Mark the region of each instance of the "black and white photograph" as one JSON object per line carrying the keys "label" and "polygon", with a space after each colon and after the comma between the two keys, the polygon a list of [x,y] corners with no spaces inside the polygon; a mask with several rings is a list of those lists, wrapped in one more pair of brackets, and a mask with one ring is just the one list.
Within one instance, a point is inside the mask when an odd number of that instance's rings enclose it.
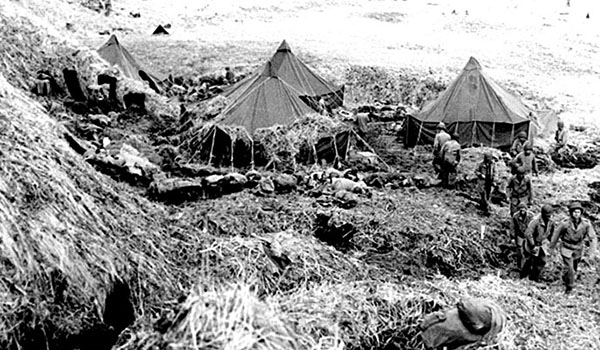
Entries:
{"label": "black and white photograph", "polygon": [[0,0],[0,350],[600,350],[600,0]]}

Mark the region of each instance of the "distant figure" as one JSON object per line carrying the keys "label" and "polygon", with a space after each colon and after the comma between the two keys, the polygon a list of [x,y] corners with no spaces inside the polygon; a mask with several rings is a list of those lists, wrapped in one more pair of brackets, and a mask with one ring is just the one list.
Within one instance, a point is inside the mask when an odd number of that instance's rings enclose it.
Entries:
{"label": "distant figure", "polygon": [[557,129],[555,133],[555,139],[556,143],[555,150],[557,151],[562,148],[566,145],[568,139],[567,130],[564,126],[564,122],[560,119],[557,123]]}
{"label": "distant figure", "polygon": [[105,0],[105,16],[110,16],[112,9],[112,5],[111,0]]}
{"label": "distant figure", "polygon": [[532,190],[531,181],[529,177],[525,175],[525,171],[520,167],[515,169],[515,174],[509,180],[506,191],[507,191],[507,196],[510,202],[510,212],[512,217],[521,203],[529,206],[533,204],[533,195]]}
{"label": "distant figure", "polygon": [[586,14],[586,19],[589,19],[590,17],[589,13]]}
{"label": "distant figure", "polygon": [[584,210],[580,202],[575,201],[570,204],[569,209],[570,217],[559,225],[552,237],[550,244],[550,249],[553,250],[560,239],[561,243],[561,248],[560,252],[563,260],[563,281],[566,287],[565,293],[570,293],[574,287],[575,275],[582,257],[586,239],[590,241],[590,257],[598,259],[597,242],[597,237],[593,227],[590,221],[582,217]]}
{"label": "distant figure", "polygon": [[525,232],[524,253],[525,260],[520,273],[520,278],[528,278],[533,281],[538,281],[542,271],[546,264],[547,256],[549,253],[547,245],[555,229],[555,224],[552,219],[553,207],[546,203],[541,210],[541,214],[532,220],[529,224]]}
{"label": "distant figure", "polygon": [[442,186],[450,189],[454,189],[458,172],[458,165],[461,159],[461,147],[459,141],[459,135],[455,133],[451,135],[451,139],[444,144],[441,150],[442,163],[441,170],[441,182]]}
{"label": "distant figure", "polygon": [[442,162],[442,158],[441,151],[444,144],[451,139],[451,136],[447,133],[445,124],[441,121],[436,127],[437,132],[434,139],[433,150],[433,166],[437,177],[440,178]]}
{"label": "distant figure", "polygon": [[226,85],[233,84],[235,81],[235,75],[229,66],[224,69],[226,70],[225,77],[225,83]]}
{"label": "distant figure", "polygon": [[489,152],[485,152],[483,161],[479,165],[476,171],[476,175],[478,180],[478,183],[477,187],[480,194],[480,207],[482,211],[486,214],[490,214],[490,199],[492,190],[495,185],[495,165],[493,155]]}
{"label": "distant figure", "polygon": [[515,140],[514,140],[509,152],[512,157],[516,156],[523,151],[524,144],[526,143],[527,139],[527,133],[523,131],[520,131],[516,136]]}
{"label": "distant figure", "polygon": [[523,148],[523,152],[519,153],[511,162],[511,167],[516,168],[521,167],[524,171],[527,174],[531,173],[536,176],[538,175],[537,162],[536,164],[535,155],[533,152],[533,148],[528,141]]}
{"label": "distant figure", "polygon": [[522,270],[524,261],[524,247],[526,231],[531,221],[532,217],[528,210],[528,206],[524,203],[520,203],[517,207],[515,212],[511,215],[511,229],[515,240],[516,250],[516,255],[517,260],[516,262],[517,268],[520,272]]}

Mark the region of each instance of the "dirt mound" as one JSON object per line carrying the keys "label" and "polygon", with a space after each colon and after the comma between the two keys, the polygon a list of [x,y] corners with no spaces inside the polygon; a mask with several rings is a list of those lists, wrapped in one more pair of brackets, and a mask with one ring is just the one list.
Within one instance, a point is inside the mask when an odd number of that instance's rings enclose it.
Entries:
{"label": "dirt mound", "polygon": [[49,349],[70,349],[81,345],[81,334],[98,331],[105,326],[98,309],[103,309],[105,298],[115,279],[126,281],[134,292],[131,297],[137,312],[149,312],[152,307],[164,301],[164,297],[178,293],[177,280],[185,284],[187,279],[171,256],[182,240],[166,239],[165,226],[160,218],[166,216],[164,210],[142,199],[130,189],[96,172],[79,158],[61,138],[61,129],[44,114],[40,106],[12,87],[0,76],[1,165],[0,170],[0,218],[1,254],[3,258],[0,268],[3,279],[0,289],[6,300],[0,307],[0,347],[10,349],[35,349],[40,344],[48,344]]}
{"label": "dirt mound", "polygon": [[378,101],[385,104],[400,104],[420,107],[428,100],[436,98],[438,94],[447,87],[444,83],[429,76],[425,77],[418,76],[416,73],[408,71],[394,71],[379,67],[351,66],[346,73],[346,92],[348,96],[346,100],[353,104],[363,104]]}

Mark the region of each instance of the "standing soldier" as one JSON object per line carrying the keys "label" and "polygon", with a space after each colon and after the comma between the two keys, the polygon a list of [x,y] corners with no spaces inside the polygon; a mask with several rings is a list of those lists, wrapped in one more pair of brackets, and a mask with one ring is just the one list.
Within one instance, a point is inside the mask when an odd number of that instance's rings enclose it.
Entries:
{"label": "standing soldier", "polygon": [[525,232],[524,253],[525,261],[520,274],[521,278],[529,277],[531,281],[538,281],[542,271],[546,264],[547,257],[548,253],[546,244],[550,239],[555,229],[555,224],[552,219],[553,207],[546,203],[541,210],[541,214],[532,220]]}
{"label": "standing soldier", "polygon": [[436,130],[437,132],[434,139],[433,150],[433,164],[434,170],[438,178],[440,178],[441,171],[442,161],[441,151],[444,144],[452,138],[446,131],[445,123],[441,122],[437,125]]}
{"label": "standing soldier", "polygon": [[454,133],[449,141],[445,142],[441,150],[442,163],[441,172],[441,182],[444,187],[453,189],[455,185],[458,170],[457,169],[458,165],[460,162],[461,156],[460,152],[461,148],[459,141],[458,143],[459,137],[458,133]]}
{"label": "standing soldier", "polygon": [[528,212],[527,207],[524,203],[518,205],[516,213],[513,214],[511,218],[511,227],[515,239],[517,258],[517,269],[521,272],[523,265],[525,233],[530,223],[532,218],[530,213]]}
{"label": "standing soldier", "polygon": [[564,127],[564,122],[560,119],[557,123],[557,129],[555,133],[555,139],[556,143],[555,150],[557,151],[565,146],[567,142],[568,137],[567,135],[567,131]]}
{"label": "standing soldier", "polygon": [[563,281],[566,287],[565,293],[570,293],[573,288],[578,265],[582,257],[585,242],[588,238],[591,242],[590,245],[590,256],[598,258],[597,243],[597,239],[596,234],[590,221],[582,217],[583,212],[583,208],[580,202],[574,201],[569,205],[569,218],[560,224],[553,234],[550,244],[550,249],[553,250],[560,239],[561,243],[561,254],[563,261]]}
{"label": "standing soldier", "polygon": [[533,197],[531,181],[529,177],[525,175],[524,171],[521,166],[515,169],[515,174],[511,177],[508,183],[506,191],[507,191],[507,196],[510,202],[510,209],[511,217],[516,212],[517,208],[521,203],[525,204],[529,206],[533,204]]}
{"label": "standing soldier", "polygon": [[538,174],[537,164],[535,159],[535,155],[533,152],[533,147],[528,141],[523,148],[523,152],[519,153],[511,162],[511,166],[515,169],[519,167],[522,167],[526,174],[532,173],[533,175],[537,176]]}
{"label": "standing soldier", "polygon": [[478,190],[480,194],[480,206],[484,213],[489,214],[490,212],[490,202],[491,192],[493,187],[495,183],[495,165],[493,155],[489,152],[485,152],[483,161],[479,165],[476,171],[476,175],[478,179]]}
{"label": "standing soldier", "polygon": [[513,142],[509,152],[512,157],[514,157],[523,151],[524,145],[526,143],[527,139],[527,133],[523,131],[522,131],[517,134],[515,139]]}

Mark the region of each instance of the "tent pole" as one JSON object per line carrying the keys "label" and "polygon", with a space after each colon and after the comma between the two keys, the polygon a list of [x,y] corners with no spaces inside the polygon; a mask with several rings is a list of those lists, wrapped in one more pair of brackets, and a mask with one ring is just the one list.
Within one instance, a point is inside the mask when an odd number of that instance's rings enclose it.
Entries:
{"label": "tent pole", "polygon": [[231,140],[230,157],[230,162],[231,170],[233,173],[234,169],[234,147],[237,134],[236,136],[230,138]]}
{"label": "tent pole", "polygon": [[211,166],[211,164],[213,156],[214,147],[215,143],[216,133],[217,128],[215,127],[214,129],[212,142],[211,143],[211,147],[209,157],[208,165]]}
{"label": "tent pole", "polygon": [[333,137],[332,141],[334,148],[335,152],[335,156],[333,164],[333,165],[335,169],[335,162],[338,160],[339,156],[338,150],[337,147],[336,138],[336,134],[334,134]]}
{"label": "tent pole", "polygon": [[362,141],[369,150],[387,167],[388,171],[390,171],[392,170],[391,166],[388,165],[376,152],[361,136],[356,133],[357,132],[352,131],[355,136],[361,141]]}
{"label": "tent pole", "polygon": [[491,142],[490,147],[494,148],[495,134],[495,124],[496,126],[495,120],[492,125],[492,129]]}
{"label": "tent pole", "polygon": [[254,141],[255,140],[251,139],[251,169],[253,172],[255,168],[254,153]]}

